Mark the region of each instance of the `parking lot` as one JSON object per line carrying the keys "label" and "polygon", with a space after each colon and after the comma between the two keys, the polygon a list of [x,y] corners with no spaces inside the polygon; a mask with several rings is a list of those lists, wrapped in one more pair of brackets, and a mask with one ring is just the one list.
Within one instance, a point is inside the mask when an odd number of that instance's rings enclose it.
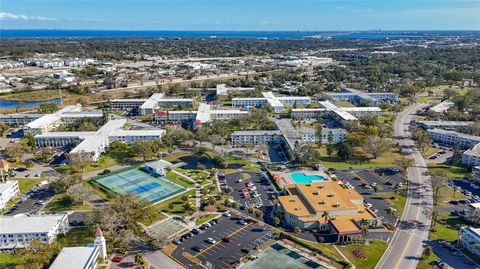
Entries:
{"label": "parking lot", "polygon": [[[244,224],[238,222],[243,218],[233,215],[230,217],[223,216],[218,219],[218,223],[212,227],[200,232],[199,234],[184,240],[178,244],[177,248],[173,251],[172,256],[186,266],[192,268],[202,268],[194,264],[184,257],[186,252],[205,264],[207,261],[213,265],[213,268],[228,268],[235,264],[244,256],[257,248],[257,246],[267,242],[273,235],[269,226],[252,222]],[[206,241],[209,238],[216,240],[211,242]]]}
{"label": "parking lot", "polygon": [[371,204],[373,209],[382,221],[393,225],[397,222],[397,217],[387,213],[387,209],[391,207],[389,203],[382,198],[375,196],[375,191],[371,188],[370,184],[375,183],[382,188],[376,192],[378,193],[389,193],[394,191],[394,186],[399,183],[403,183],[401,176],[393,170],[385,169],[378,169],[374,171],[362,169],[364,170],[337,170],[335,173],[339,180],[345,180],[351,184],[364,198],[365,202]]}
{"label": "parking lot", "polygon": [[14,215],[24,213],[37,213],[49,199],[54,196],[54,192],[46,185],[41,186],[37,189],[35,188],[25,195],[26,200],[21,200],[6,212],[5,215]]}
{"label": "parking lot", "polygon": [[[274,186],[271,184],[270,180],[262,176],[262,173],[257,172],[253,172],[243,171],[244,172],[239,172],[225,175],[225,180],[221,180],[220,183],[224,183],[229,186],[234,190],[231,194],[236,202],[238,202],[240,206],[239,209],[242,213],[248,214],[248,207],[254,205],[252,206],[257,206],[263,210],[265,214],[270,211],[273,204],[270,199],[272,195],[276,194]],[[254,191],[248,190],[249,196],[245,196],[242,190],[252,188],[254,186]],[[248,182],[252,182],[252,187],[247,187]],[[249,175],[249,179],[244,179],[248,176],[245,175]],[[254,195],[255,191],[259,195]]]}

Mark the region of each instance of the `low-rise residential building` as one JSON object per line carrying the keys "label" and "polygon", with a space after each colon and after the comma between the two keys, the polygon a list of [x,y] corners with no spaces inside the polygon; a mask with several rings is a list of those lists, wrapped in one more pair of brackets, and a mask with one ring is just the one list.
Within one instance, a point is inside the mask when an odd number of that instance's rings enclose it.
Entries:
{"label": "low-rise residential building", "polygon": [[138,108],[148,100],[146,99],[111,99],[109,103],[109,109],[113,111],[130,110]]}
{"label": "low-rise residential building", "polygon": [[469,121],[417,121],[417,124],[421,127],[425,129],[441,129],[448,130],[461,131],[465,130],[468,126],[470,126],[475,122]]}
{"label": "low-rise residential building", "polygon": [[210,122],[212,120],[227,120],[247,116],[249,115],[249,111],[236,109],[224,109],[218,110],[214,109],[211,105],[204,103],[200,103],[198,109],[195,111],[159,111],[155,112],[154,117],[155,121],[160,122],[181,122],[194,121],[196,125],[200,125],[204,123]]}
{"label": "low-rise residential building", "polygon": [[478,144],[477,144],[473,147],[463,152],[461,162],[462,164],[470,166],[479,166],[480,164],[480,143]]}
{"label": "low-rise residential building", "polygon": [[480,258],[480,248],[478,247],[480,244],[480,230],[478,227],[477,229],[469,227],[461,227],[459,233],[459,237],[458,241],[460,245],[473,254],[478,258]]}
{"label": "low-rise residential building", "polygon": [[64,234],[67,232],[68,224],[68,214],[44,215],[34,215],[30,216],[22,214],[12,216],[0,216],[0,249],[4,250],[18,248],[24,248],[32,239],[37,238],[44,243],[50,244],[60,234]]}
{"label": "low-rise residential building", "polygon": [[97,161],[102,153],[105,152],[110,143],[114,141],[120,141],[129,144],[139,140],[160,140],[165,133],[165,130],[160,129],[146,130],[125,130],[121,128],[126,124],[127,120],[125,119],[117,119],[109,121],[98,130],[95,132],[49,132],[34,136],[37,147],[63,147],[68,145],[72,145],[75,147],[69,152],[72,154],[83,152],[88,153],[91,160],[93,161]]}
{"label": "low-rise residential building", "polygon": [[83,247],[66,247],[62,249],[49,268],[50,269],[95,269],[98,267],[99,251],[99,247],[95,246],[87,246]]}
{"label": "low-rise residential building", "polygon": [[3,182],[2,183],[0,179],[0,209],[2,209],[5,207],[9,200],[13,198],[19,194],[19,188],[18,181],[14,180],[10,180]]}
{"label": "low-rise residential building", "polygon": [[276,130],[264,130],[266,131],[260,130],[262,131],[236,131],[232,133],[231,138],[232,143],[235,144],[254,143],[252,144],[269,143],[279,143],[283,141],[283,137],[280,131]]}
{"label": "low-rise residential building", "polygon": [[395,102],[398,100],[398,96],[396,93],[388,92],[376,92],[374,93],[362,92],[358,90],[350,88],[343,88],[338,92],[330,92],[324,93],[324,96],[328,98],[333,100],[353,102],[368,102],[373,106],[377,106],[383,102]]}
{"label": "low-rise residential building", "polygon": [[353,121],[357,120],[357,117],[368,116],[376,117],[381,115],[382,111],[379,107],[339,107],[329,101],[320,101],[319,104],[323,107],[317,108],[295,108],[291,109],[291,118],[298,120],[307,120],[318,119],[327,116],[332,118],[340,123],[344,123],[348,121]]}
{"label": "low-rise residential building", "polygon": [[304,96],[276,96],[271,92],[262,92],[263,98],[232,98],[232,107],[258,107],[267,104],[270,106],[275,113],[282,113],[286,106],[308,106],[311,102],[311,98]]}
{"label": "low-rise residential building", "polygon": [[480,143],[480,137],[457,132],[455,131],[445,130],[436,128],[428,130],[428,131],[433,141],[446,146],[450,146],[457,147],[465,149],[465,148],[469,148],[479,143]]}
{"label": "low-rise residential building", "polygon": [[473,166],[472,172],[472,176],[473,180],[478,181],[476,182],[480,183],[480,166],[475,166],[474,168]]}
{"label": "low-rise residential building", "polygon": [[345,243],[363,240],[362,228],[358,222],[363,219],[367,222],[369,227],[375,227],[378,225],[377,216],[365,206],[363,197],[353,189],[345,188],[341,187],[337,181],[323,181],[306,184],[290,184],[284,185],[285,195],[278,197],[279,205],[277,209],[285,222],[292,227],[298,227],[304,230],[318,229],[323,231],[327,231],[336,236],[338,243]]}
{"label": "low-rise residential building", "polygon": [[164,93],[155,93],[147,99],[113,99],[109,102],[111,110],[115,111],[122,110],[126,110],[139,109],[141,115],[149,115],[154,113],[161,107],[187,106],[195,106],[195,99],[191,98],[167,98]]}

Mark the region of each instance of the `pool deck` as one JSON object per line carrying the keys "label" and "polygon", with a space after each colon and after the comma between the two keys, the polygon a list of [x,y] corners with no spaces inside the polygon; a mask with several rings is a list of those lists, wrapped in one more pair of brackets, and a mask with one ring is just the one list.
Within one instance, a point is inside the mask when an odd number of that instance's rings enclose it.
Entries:
{"label": "pool deck", "polygon": [[272,174],[279,175],[281,185],[290,184],[296,184],[290,175],[290,174],[295,173],[302,173],[306,175],[307,176],[319,176],[323,177],[325,181],[330,181],[331,179],[329,175],[328,175],[323,171],[302,170],[297,170],[297,171],[280,172],[274,171],[276,172],[272,172]]}

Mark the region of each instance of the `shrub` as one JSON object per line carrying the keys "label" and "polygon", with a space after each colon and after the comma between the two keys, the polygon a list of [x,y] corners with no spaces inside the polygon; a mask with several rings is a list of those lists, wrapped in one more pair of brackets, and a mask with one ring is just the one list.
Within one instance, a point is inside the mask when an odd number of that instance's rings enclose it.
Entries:
{"label": "shrub", "polygon": [[363,260],[367,260],[368,258],[366,254],[363,250],[357,249],[356,249],[352,251],[352,254],[359,259]]}

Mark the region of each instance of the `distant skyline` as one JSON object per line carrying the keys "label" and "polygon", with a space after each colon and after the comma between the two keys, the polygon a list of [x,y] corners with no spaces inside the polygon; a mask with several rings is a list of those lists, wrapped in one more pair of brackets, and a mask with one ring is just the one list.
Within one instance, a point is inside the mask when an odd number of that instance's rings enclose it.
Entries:
{"label": "distant skyline", "polygon": [[87,30],[92,29],[115,30],[205,30],[228,31],[323,31],[346,30],[372,30],[376,29],[393,30],[480,30],[480,0],[274,0],[106,0],[0,0],[0,29],[76,29]]}

